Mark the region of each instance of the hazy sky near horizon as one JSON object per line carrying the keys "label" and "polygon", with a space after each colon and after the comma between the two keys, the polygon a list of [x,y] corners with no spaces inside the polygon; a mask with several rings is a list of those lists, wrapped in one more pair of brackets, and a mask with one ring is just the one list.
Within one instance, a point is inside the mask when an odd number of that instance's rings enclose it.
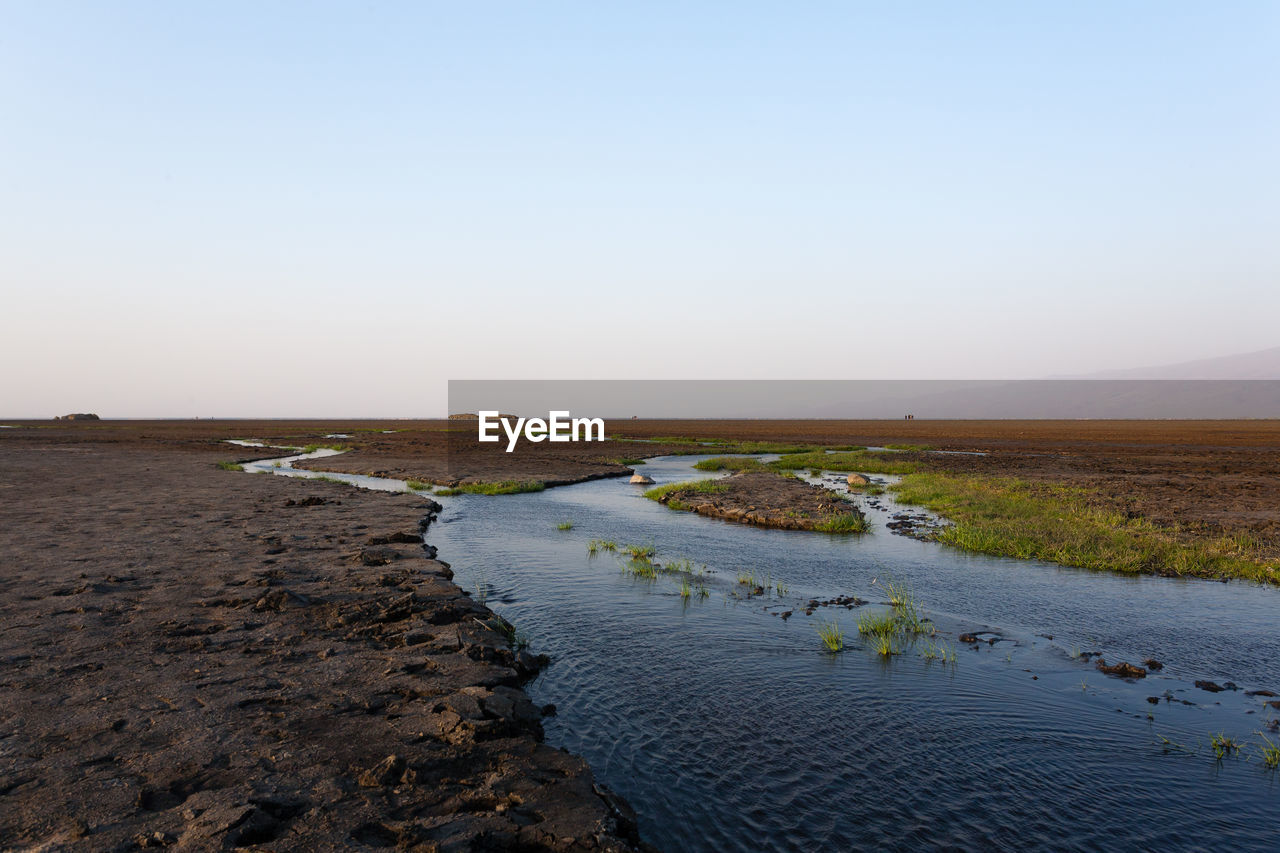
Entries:
{"label": "hazy sky near horizon", "polygon": [[447,378],[1024,378],[1183,361],[1280,345],[1280,3],[911,3],[202,3],[0,0],[0,271],[4,296],[0,417],[95,411],[105,416],[426,416],[444,413]]}

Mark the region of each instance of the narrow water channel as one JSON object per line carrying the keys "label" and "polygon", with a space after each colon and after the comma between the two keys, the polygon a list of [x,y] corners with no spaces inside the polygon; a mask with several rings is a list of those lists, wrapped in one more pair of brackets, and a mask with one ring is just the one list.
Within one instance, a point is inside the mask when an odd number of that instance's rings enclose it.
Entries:
{"label": "narrow water channel", "polygon": [[[1252,690],[1280,690],[1280,592],[1259,585],[1112,575],[968,553],[891,534],[885,525],[898,509],[886,495],[867,509],[874,531],[861,537],[767,530],[677,512],[643,498],[641,488],[618,478],[514,496],[441,498],[446,508],[427,536],[467,588],[512,622],[553,664],[528,688],[536,702],[559,707],[545,722],[548,742],[584,756],[600,778],[636,806],[644,837],[664,849],[700,851],[951,847],[969,849],[1217,848],[1277,849],[1280,779],[1251,754],[1280,715]],[[855,626],[860,613],[882,609],[886,577],[907,583],[938,629],[938,642],[957,651],[955,664],[928,659],[911,645],[886,660],[862,645]],[[658,561],[691,560],[709,595],[682,598],[678,574],[647,580],[626,575],[614,553],[587,551],[590,539],[655,546]],[[1098,651],[1110,662],[1159,659],[1165,669],[1133,683],[1106,676],[1084,657]],[[704,476],[689,456],[651,459],[643,470],[660,484]],[[822,649],[815,622],[834,617],[847,632],[848,649],[836,655]],[[806,616],[807,602],[852,595],[870,602],[860,608],[824,607]],[[1208,739],[1222,731],[1246,748],[1217,762]],[[403,490],[403,482],[331,475],[366,487]],[[748,595],[739,573],[769,581],[764,595]],[[961,643],[958,635],[977,630],[996,642]],[[1213,693],[1194,686],[1197,679],[1238,687]],[[312,476],[266,460],[255,469]]]}

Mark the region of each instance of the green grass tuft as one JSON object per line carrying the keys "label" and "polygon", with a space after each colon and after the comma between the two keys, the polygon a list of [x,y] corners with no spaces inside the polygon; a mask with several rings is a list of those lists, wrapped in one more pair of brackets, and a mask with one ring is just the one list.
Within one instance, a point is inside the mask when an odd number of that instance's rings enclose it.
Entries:
{"label": "green grass tuft", "polygon": [[1265,768],[1269,770],[1275,770],[1280,769],[1280,748],[1265,735],[1260,733],[1260,736],[1266,744],[1260,748],[1260,757]]}
{"label": "green grass tuft", "polygon": [[505,495],[543,491],[545,487],[544,483],[537,481],[505,481],[492,483],[469,483],[451,487],[442,488],[435,491],[436,495],[452,496],[463,494],[498,495]]}
{"label": "green grass tuft", "polygon": [[1237,741],[1223,733],[1219,733],[1212,735],[1210,744],[1215,756],[1219,761],[1223,759],[1239,752],[1240,746]]}
{"label": "green grass tuft", "polygon": [[836,619],[831,620],[821,620],[817,622],[816,628],[823,645],[829,651],[833,653],[843,651],[845,634]]}
{"label": "green grass tuft", "polygon": [[863,515],[856,513],[848,513],[832,517],[815,525],[813,529],[820,532],[839,534],[860,533],[865,533],[871,530],[871,524]]}
{"label": "green grass tuft", "polygon": [[663,485],[655,487],[644,492],[644,497],[657,501],[674,492],[689,491],[700,493],[717,493],[727,491],[728,486],[715,480],[697,480]]}
{"label": "green grass tuft", "polygon": [[570,520],[569,520],[556,524],[557,530],[564,531],[570,530],[574,527],[574,523]]}
{"label": "green grass tuft", "polygon": [[216,466],[222,470],[243,472],[242,464],[231,461],[219,461]]}
{"label": "green grass tuft", "polygon": [[740,457],[731,457],[721,456],[698,461],[692,466],[694,469],[708,471],[731,470],[731,471],[764,469],[764,465],[760,460],[750,456]]}

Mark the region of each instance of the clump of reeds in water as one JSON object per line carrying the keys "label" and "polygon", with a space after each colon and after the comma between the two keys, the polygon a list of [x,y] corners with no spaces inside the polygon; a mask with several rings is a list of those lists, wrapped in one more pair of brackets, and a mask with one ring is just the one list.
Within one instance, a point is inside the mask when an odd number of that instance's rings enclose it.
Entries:
{"label": "clump of reeds in water", "polygon": [[1237,741],[1223,733],[1212,735],[1210,743],[1216,758],[1219,760],[1239,752],[1240,746]]}
{"label": "clump of reeds in water", "polygon": [[[920,638],[932,638],[936,632],[935,625],[923,614],[908,583],[895,581],[891,576],[883,579],[873,579],[872,584],[885,590],[890,608],[886,611],[864,613],[859,618],[857,626],[859,634],[867,638],[870,648],[879,655],[886,657],[901,653],[904,646]],[[927,661],[941,658],[944,662],[956,663],[955,650],[931,641],[920,649]]]}
{"label": "clump of reeds in water", "polygon": [[1260,733],[1260,736],[1266,745],[1260,747],[1260,755],[1264,768],[1271,770],[1275,770],[1280,769],[1280,748],[1265,735]]}
{"label": "clump of reeds in water", "polygon": [[600,551],[615,552],[619,549],[617,543],[611,540],[593,539],[587,543],[588,555],[594,555]]}
{"label": "clump of reeds in water", "polygon": [[819,636],[825,648],[831,652],[841,652],[844,646],[845,633],[835,618],[828,620],[819,620],[816,626]]}

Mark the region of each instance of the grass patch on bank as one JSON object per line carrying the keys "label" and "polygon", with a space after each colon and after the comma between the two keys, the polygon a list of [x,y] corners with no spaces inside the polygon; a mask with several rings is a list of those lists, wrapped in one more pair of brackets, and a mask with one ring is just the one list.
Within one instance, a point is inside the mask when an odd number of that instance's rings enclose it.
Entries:
{"label": "grass patch on bank", "polygon": [[243,471],[243,468],[241,464],[236,462],[223,460],[216,463],[219,469],[229,471]]}
{"label": "grass patch on bank", "polygon": [[337,451],[344,452],[350,449],[350,445],[338,444],[322,444],[317,443],[313,444],[308,444],[300,448],[301,453],[306,454],[312,453],[322,449],[327,449]]}
{"label": "grass patch on bank", "polygon": [[917,444],[906,444],[897,443],[884,445],[888,449],[898,451],[908,451],[921,452],[928,451],[932,449],[931,445]]}
{"label": "grass patch on bank", "polygon": [[427,491],[433,489],[433,484],[414,479],[405,480],[407,488],[413,491]]}
{"label": "grass patch on bank", "polygon": [[[663,485],[648,490],[643,494],[646,498],[660,502],[668,495],[674,492],[688,491],[705,494],[720,493],[728,490],[728,485],[714,480],[699,480]],[[667,507],[676,510],[689,510],[691,507],[683,501],[677,498],[671,498],[665,501]]]}
{"label": "grass patch on bank", "polygon": [[1240,578],[1280,584],[1280,570],[1256,557],[1254,547],[1247,537],[1229,537],[1203,542],[1179,542],[1174,531],[1089,504],[1084,491],[1061,486],[1039,486],[1019,480],[943,473],[913,473],[891,488],[899,502],[922,506],[954,522],[933,535],[938,541],[970,551],[1027,559],[1039,559],[1094,570],[1212,578]]}
{"label": "grass patch on bank", "polygon": [[759,470],[765,467],[761,461],[751,456],[741,457],[721,456],[699,461],[692,466],[695,470],[711,471],[728,470],[732,471],[749,470]]}
{"label": "grass patch on bank", "polygon": [[545,490],[545,484],[539,481],[503,481],[491,483],[469,483],[456,486],[437,489],[434,494],[444,496],[452,496],[464,494],[497,495],[506,495],[533,492],[539,492]]}
{"label": "grass patch on bank", "polygon": [[868,451],[861,450],[830,453],[818,452],[787,454],[765,466],[777,470],[793,470],[814,469],[836,471],[899,475],[911,473],[918,469],[915,463],[888,458],[887,454],[878,454]]}
{"label": "grass patch on bank", "polygon": [[813,529],[819,532],[838,534],[862,533],[870,532],[871,524],[863,515],[855,513],[847,513],[838,515],[816,524]]}
{"label": "grass patch on bank", "polygon": [[659,501],[668,495],[675,492],[689,491],[699,493],[719,493],[727,491],[728,486],[721,482],[709,479],[668,484],[655,487],[644,492],[644,497],[655,501]]}

